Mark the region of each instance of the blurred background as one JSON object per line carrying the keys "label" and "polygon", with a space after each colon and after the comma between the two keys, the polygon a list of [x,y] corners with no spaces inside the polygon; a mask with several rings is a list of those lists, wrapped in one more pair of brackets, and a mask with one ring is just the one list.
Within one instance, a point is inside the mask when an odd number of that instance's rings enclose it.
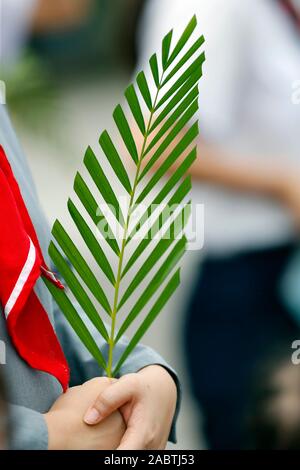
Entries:
{"label": "blurred background", "polygon": [[300,218],[300,169],[299,146],[300,107],[297,102],[295,85],[300,78],[300,2],[294,0],[128,0],[1,0],[1,79],[6,83],[7,103],[15,128],[29,161],[43,208],[51,225],[57,217],[73,235],[78,244],[82,243],[67,214],[66,201],[72,190],[73,179],[88,145],[96,147],[100,132],[106,128],[113,131],[111,114],[137,68],[147,68],[148,59],[159,46],[162,38],[172,27],[181,32],[194,13],[198,16],[199,33],[204,34],[207,60],[200,89],[200,125],[199,158],[192,172],[194,180],[193,203],[205,205],[205,241],[203,250],[189,251],[184,262],[182,286],[143,341],[156,349],[176,368],[182,381],[183,401],[178,427],[177,449],[232,448],[300,448],[300,368],[292,362],[292,343],[299,338],[300,304],[300,257],[298,253]]}

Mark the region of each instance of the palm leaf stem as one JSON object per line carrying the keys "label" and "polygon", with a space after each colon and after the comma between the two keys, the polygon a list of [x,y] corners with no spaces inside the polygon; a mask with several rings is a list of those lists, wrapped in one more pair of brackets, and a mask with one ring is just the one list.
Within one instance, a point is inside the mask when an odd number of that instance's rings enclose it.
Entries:
{"label": "palm leaf stem", "polygon": [[116,321],[118,308],[120,284],[122,279],[122,273],[124,256],[127,240],[128,232],[132,210],[134,206],[136,190],[138,185],[142,162],[146,151],[147,140],[149,136],[153,118],[158,99],[159,92],[164,79],[164,72],[163,72],[156,94],[150,114],[145,134],[144,133],[143,143],[137,164],[135,178],[130,197],[128,211],[124,227],[121,248],[120,252],[115,286],[114,299],[111,315],[111,329],[108,344],[108,359],[106,371],[108,377],[113,377],[113,355],[115,340]]}

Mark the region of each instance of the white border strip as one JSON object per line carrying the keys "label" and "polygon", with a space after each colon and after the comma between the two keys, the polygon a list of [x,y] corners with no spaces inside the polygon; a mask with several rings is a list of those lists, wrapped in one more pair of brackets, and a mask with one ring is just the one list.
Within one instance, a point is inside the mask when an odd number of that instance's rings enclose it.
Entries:
{"label": "white border strip", "polygon": [[5,306],[4,312],[7,319],[9,315],[20,295],[25,285],[34,266],[36,259],[36,250],[32,241],[29,236],[30,246],[27,258],[22,270],[17,281],[9,298]]}

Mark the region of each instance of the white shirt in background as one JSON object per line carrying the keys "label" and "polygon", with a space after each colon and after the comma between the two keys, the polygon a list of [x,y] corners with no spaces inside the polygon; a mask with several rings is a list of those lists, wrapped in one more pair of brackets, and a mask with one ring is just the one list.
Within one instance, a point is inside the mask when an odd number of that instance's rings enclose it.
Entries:
{"label": "white shirt in background", "polygon": [[[148,68],[148,59],[154,51],[159,51],[162,38],[173,27],[177,38],[193,15],[197,14],[199,35],[204,34],[206,41],[204,46],[206,57],[200,88],[199,107],[199,124],[201,136],[208,142],[218,145],[229,158],[239,158],[268,159],[271,165],[279,159],[283,165],[294,165],[300,176],[300,105],[293,104],[292,96],[294,83],[300,79],[300,32],[294,28],[292,20],[282,9],[281,5],[275,0],[149,0],[141,23],[139,36],[140,54],[139,68]],[[227,190],[194,181],[193,202],[205,204],[205,250],[212,255],[224,254],[256,248],[265,248],[287,242],[295,236],[291,215],[279,203],[260,196]]]}

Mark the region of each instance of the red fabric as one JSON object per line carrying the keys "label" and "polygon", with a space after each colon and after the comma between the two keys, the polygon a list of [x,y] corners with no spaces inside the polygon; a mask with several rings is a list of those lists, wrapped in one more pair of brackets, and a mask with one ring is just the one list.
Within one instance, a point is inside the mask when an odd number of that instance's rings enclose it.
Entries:
{"label": "red fabric", "polygon": [[284,8],[294,21],[296,25],[299,29],[300,31],[300,16],[292,2],[289,0],[280,0],[281,3]]}
{"label": "red fabric", "polygon": [[63,288],[61,284],[51,273],[47,274],[48,268],[44,260],[35,230],[22,197],[21,193],[3,149],[0,146],[0,212],[1,216],[0,239],[0,302],[7,320],[7,325],[9,333],[16,349],[22,358],[33,368],[49,373],[57,378],[65,391],[69,382],[69,370],[67,362],[52,326],[48,316],[33,289],[35,284],[41,272],[59,288]]}

